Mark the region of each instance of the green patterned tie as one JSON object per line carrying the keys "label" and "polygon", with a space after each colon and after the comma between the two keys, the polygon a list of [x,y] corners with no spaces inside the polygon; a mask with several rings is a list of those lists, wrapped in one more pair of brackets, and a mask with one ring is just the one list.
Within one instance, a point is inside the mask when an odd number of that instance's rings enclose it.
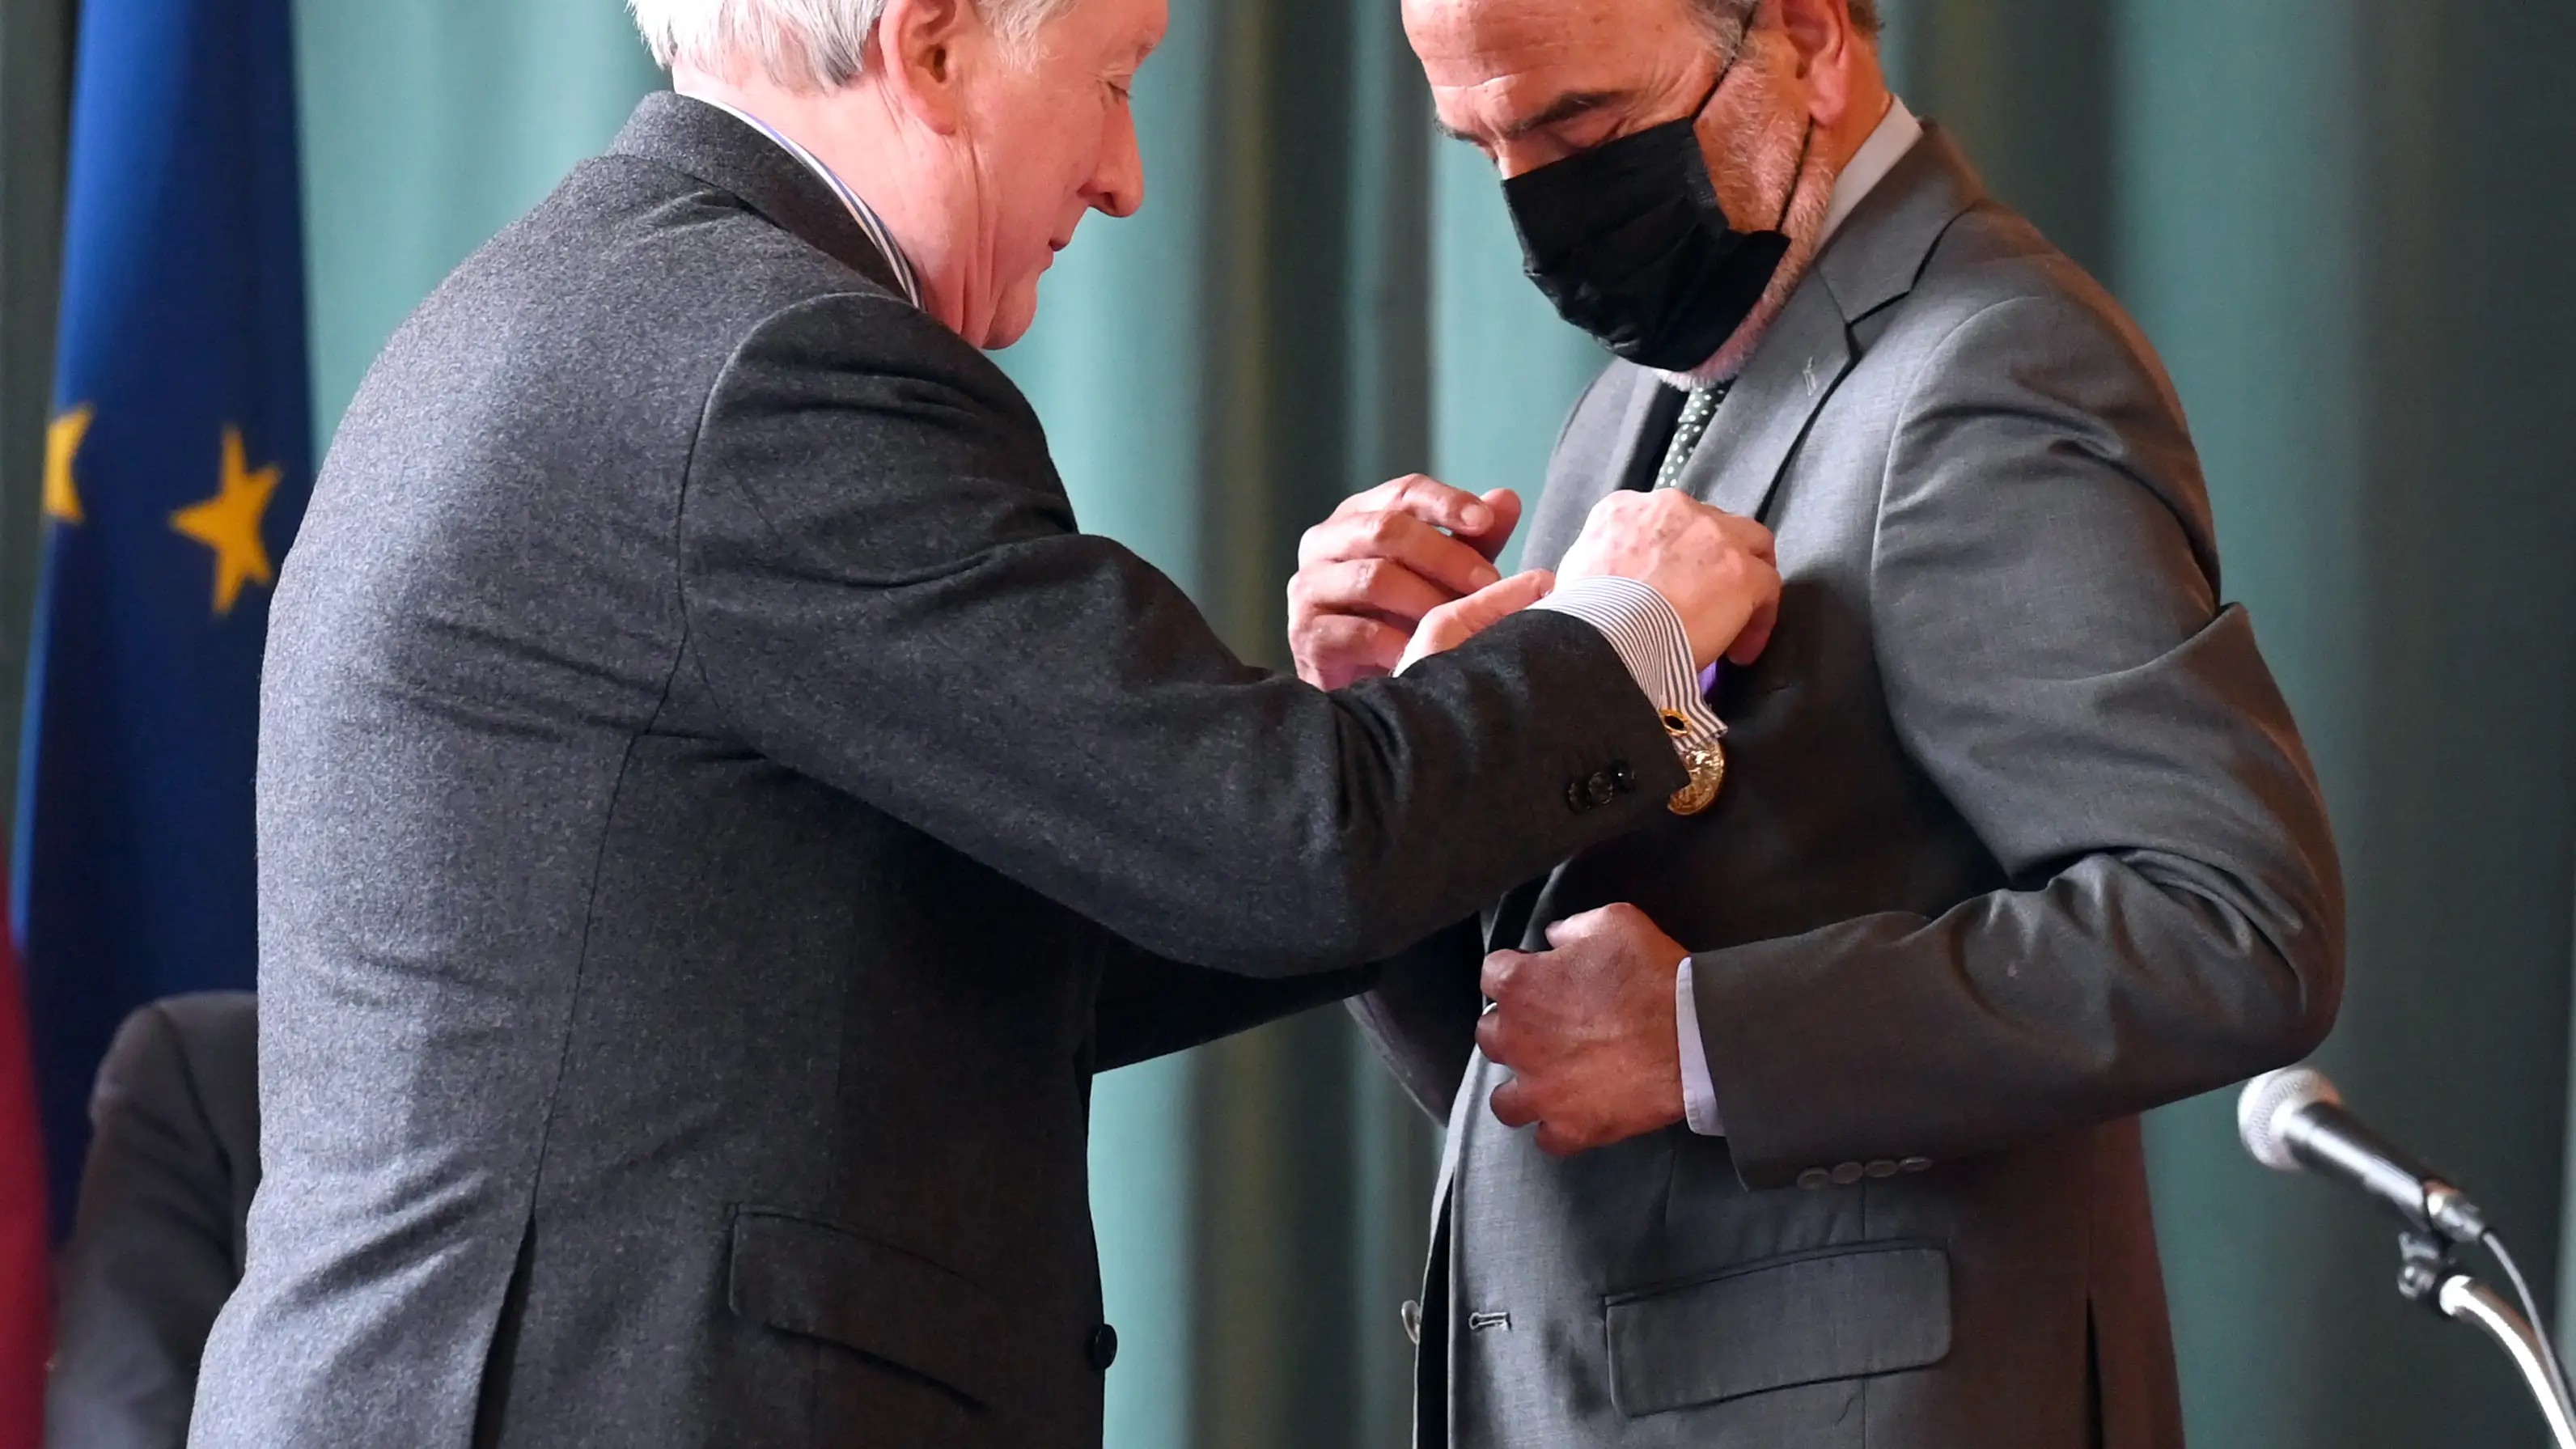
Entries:
{"label": "green patterned tie", "polygon": [[1682,473],[1730,389],[1732,383],[1720,382],[1693,391],[1689,394],[1655,483],[1657,489],[1678,487]]}

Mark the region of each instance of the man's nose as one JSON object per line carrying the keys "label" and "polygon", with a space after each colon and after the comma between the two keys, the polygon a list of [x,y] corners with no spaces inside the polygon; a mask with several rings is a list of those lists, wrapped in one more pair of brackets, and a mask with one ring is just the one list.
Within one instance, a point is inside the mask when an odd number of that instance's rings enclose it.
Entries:
{"label": "man's nose", "polygon": [[1091,205],[1113,218],[1131,217],[1140,209],[1144,199],[1144,172],[1132,115],[1122,111],[1113,124],[1099,168],[1091,181]]}

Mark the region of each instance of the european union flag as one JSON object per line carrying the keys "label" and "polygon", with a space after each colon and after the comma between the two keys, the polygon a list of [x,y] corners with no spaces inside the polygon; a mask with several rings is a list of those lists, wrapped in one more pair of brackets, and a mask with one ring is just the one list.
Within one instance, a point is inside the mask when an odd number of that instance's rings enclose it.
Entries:
{"label": "european union flag", "polygon": [[175,991],[251,986],[256,968],[253,785],[258,678],[276,562],[290,541],[309,491],[311,443],[289,0],[89,0],[81,7],[55,399],[44,486],[46,543],[23,746],[13,925],[23,953],[57,1228],[66,1225],[86,1141],[86,1099],[100,1057],[124,1013]]}

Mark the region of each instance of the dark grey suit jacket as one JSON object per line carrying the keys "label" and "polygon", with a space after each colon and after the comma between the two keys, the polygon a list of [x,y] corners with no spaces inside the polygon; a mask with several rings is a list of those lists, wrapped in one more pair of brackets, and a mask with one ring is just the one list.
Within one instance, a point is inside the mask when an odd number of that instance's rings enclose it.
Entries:
{"label": "dark grey suit jacket", "polygon": [[209,1445],[1096,1445],[1106,1351],[1084,1169],[1090,1075],[1358,987],[1362,977],[1217,988],[1171,961],[1277,980],[1376,959],[1560,859],[1648,820],[1684,778],[1652,710],[1600,635],[1572,618],[1529,615],[1407,676],[1330,696],[1238,662],[1169,581],[1112,542],[1079,534],[1030,407],[986,357],[892,294],[885,260],[811,172],[719,110],[667,95],[648,100],[617,144],[453,275],[389,343],[343,424],[275,599],[259,763],[264,1183],[251,1215],[249,1270],[209,1346],[194,1443]]}
{"label": "dark grey suit jacket", "polygon": [[59,1265],[55,1355],[47,1383],[46,1442],[53,1449],[174,1449],[186,1441],[200,1359],[211,1325],[242,1274],[244,1221],[259,1180],[255,998],[246,993],[208,993],[167,999],[144,1007],[123,1023],[101,1067],[91,1103],[93,1133],[74,1228]]}
{"label": "dark grey suit jacket", "polygon": [[[1582,852],[1487,917],[1493,943],[1543,950],[1542,925],[1609,902],[1634,902],[1695,952],[1696,1007],[1727,1139],[1673,1130],[1558,1163],[1492,1119],[1486,1100],[1505,1075],[1472,1051],[1478,933],[1454,932],[1361,1008],[1418,1097],[1452,1123],[1422,1369],[1426,1440],[1483,1448],[1579,1445],[1888,1449],[2173,1449],[2181,1432],[2136,1113],[2297,1058],[2324,1036],[2340,999],[2343,929],[2338,863],[2311,770],[2242,609],[2223,605],[2209,505],[2178,401],[2142,337],[2094,282],[1990,198],[1937,129],[1873,192],[1821,256],[1717,416],[1682,481],[1698,497],[1774,526],[1787,592],[1766,656],[1721,685],[1733,774],[1717,807]],[[1679,397],[1634,367],[1612,366],[1579,404],[1556,454],[1528,553],[1553,562],[1606,490],[1650,485]]]}

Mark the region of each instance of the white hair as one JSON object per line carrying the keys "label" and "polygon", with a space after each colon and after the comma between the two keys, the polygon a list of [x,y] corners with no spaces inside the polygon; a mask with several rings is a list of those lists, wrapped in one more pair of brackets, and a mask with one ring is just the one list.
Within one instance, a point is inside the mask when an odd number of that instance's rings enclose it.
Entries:
{"label": "white hair", "polygon": [[[628,0],[628,7],[657,63],[666,69],[681,64],[719,76],[744,63],[755,65],[775,84],[798,90],[833,90],[852,84],[865,73],[870,42],[889,0]],[[1072,0],[973,0],[989,24],[1007,41],[1024,42]]]}

